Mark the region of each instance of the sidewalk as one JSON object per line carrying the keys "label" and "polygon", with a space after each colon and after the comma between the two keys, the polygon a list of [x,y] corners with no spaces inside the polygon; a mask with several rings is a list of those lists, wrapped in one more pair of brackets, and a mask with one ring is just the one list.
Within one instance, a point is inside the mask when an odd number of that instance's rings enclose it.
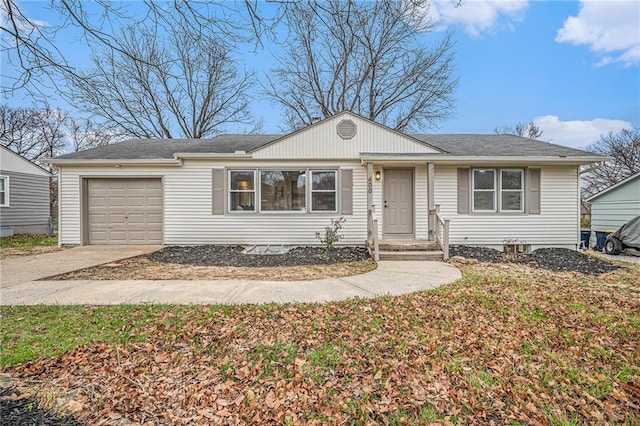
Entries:
{"label": "sidewalk", "polygon": [[254,281],[244,280],[188,281],[177,280],[155,281],[142,280],[130,281],[30,281],[19,283],[6,283],[3,275],[0,296],[0,305],[85,305],[142,304],[243,304],[313,302],[335,301],[358,297],[365,298],[387,295],[399,295],[419,291],[433,289],[461,278],[460,270],[451,265],[439,262],[413,261],[380,261],[377,270],[364,274],[348,277],[308,281]]}

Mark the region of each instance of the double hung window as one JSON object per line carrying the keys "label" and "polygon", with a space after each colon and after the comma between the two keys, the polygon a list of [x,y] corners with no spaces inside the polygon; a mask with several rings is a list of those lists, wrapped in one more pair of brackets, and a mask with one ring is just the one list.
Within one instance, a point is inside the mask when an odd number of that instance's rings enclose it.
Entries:
{"label": "double hung window", "polygon": [[472,176],[472,187],[473,191],[472,200],[473,212],[524,212],[524,169],[474,169]]}
{"label": "double hung window", "polygon": [[251,170],[233,170],[229,172],[229,207],[230,211],[255,211],[255,171]]}
{"label": "double hung window", "polygon": [[4,207],[8,207],[9,205],[9,178],[6,176],[0,176],[0,206]]}
{"label": "double hung window", "polygon": [[495,211],[496,201],[496,171],[493,169],[475,169],[473,172],[473,212],[491,212]]}
{"label": "double hung window", "polygon": [[311,201],[312,211],[316,211],[333,212],[337,210],[336,200],[337,196],[336,181],[336,171],[311,171],[312,188],[311,189]]}
{"label": "double hung window", "polygon": [[501,189],[500,195],[501,201],[500,210],[506,212],[524,212],[524,205],[523,201],[524,197],[524,174],[522,169],[502,169],[500,177]]}

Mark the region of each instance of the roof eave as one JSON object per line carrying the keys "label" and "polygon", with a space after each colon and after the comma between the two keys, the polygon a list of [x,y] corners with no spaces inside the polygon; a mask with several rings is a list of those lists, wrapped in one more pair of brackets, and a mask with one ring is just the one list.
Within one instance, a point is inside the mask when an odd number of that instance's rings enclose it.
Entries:
{"label": "roof eave", "polygon": [[87,166],[91,167],[102,166],[112,166],[116,167],[131,166],[173,166],[177,167],[182,165],[182,160],[177,158],[171,159],[79,159],[75,158],[69,159],[60,159],[53,158],[44,161],[47,163],[58,167],[63,166]]}
{"label": "roof eave", "polygon": [[179,159],[201,159],[205,160],[218,159],[249,159],[253,157],[252,153],[247,153],[243,151],[232,153],[175,153],[174,156]]}
{"label": "roof eave", "polygon": [[450,165],[470,164],[487,165],[517,164],[538,165],[552,164],[581,165],[604,161],[603,157],[597,156],[554,157],[544,156],[532,156],[528,157],[520,156],[461,156],[437,154],[413,155],[401,155],[374,153],[361,153],[360,158],[362,164],[369,162],[385,162],[389,161],[400,163],[431,162],[435,164]]}

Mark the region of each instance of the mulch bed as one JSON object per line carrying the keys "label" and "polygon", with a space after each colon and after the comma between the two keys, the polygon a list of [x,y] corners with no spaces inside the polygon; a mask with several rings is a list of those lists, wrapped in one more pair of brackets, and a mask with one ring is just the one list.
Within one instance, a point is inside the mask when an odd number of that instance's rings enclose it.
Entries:
{"label": "mulch bed", "polygon": [[9,388],[0,390],[0,426],[30,426],[34,425],[45,426],[81,426],[85,423],[78,422],[72,415],[59,416],[47,410],[40,408],[39,404],[33,400],[22,395],[15,389]]}
{"label": "mulch bed", "polygon": [[292,249],[286,254],[275,254],[263,255],[241,254],[245,247],[239,246],[227,246],[203,245],[201,246],[173,246],[164,248],[148,255],[149,259],[157,262],[201,266],[265,267],[290,266],[325,265],[349,262],[357,262],[366,260],[370,258],[368,250],[362,247],[335,247],[328,253],[324,248],[316,247],[297,247]]}
{"label": "mulch bed", "polygon": [[535,268],[545,269],[555,272],[576,272],[591,275],[597,275],[618,270],[620,266],[594,256],[589,256],[579,252],[572,250],[560,248],[544,248],[538,249],[530,254],[506,254],[494,249],[482,247],[458,246],[450,246],[450,256],[462,256],[467,259],[476,259],[480,262],[493,263],[518,263],[528,265]]}

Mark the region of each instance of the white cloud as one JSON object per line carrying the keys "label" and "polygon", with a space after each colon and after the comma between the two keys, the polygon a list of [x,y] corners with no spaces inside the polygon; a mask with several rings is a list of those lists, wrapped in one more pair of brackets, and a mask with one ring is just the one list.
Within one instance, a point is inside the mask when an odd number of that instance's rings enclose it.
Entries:
{"label": "white cloud", "polygon": [[620,62],[628,66],[640,64],[640,6],[636,0],[616,1],[602,1],[582,0],[580,10],[577,16],[567,17],[563,27],[558,30],[555,41],[560,43],[564,42],[576,45],[587,45],[595,52],[603,56],[598,65],[604,65],[616,62]]}
{"label": "white cloud", "polygon": [[466,32],[475,37],[479,36],[482,33],[490,30],[498,24],[501,17],[506,17],[510,20],[520,20],[528,5],[527,0],[463,0],[459,5],[459,0],[435,0],[431,11],[434,18],[443,24],[459,24],[463,26]]}
{"label": "white cloud", "polygon": [[550,115],[537,117],[533,120],[541,129],[544,132],[543,139],[548,139],[552,142],[561,145],[578,148],[584,148],[598,141],[600,136],[612,132],[616,133],[625,128],[632,129],[631,123],[622,120],[598,118],[590,120],[561,121],[558,116]]}

